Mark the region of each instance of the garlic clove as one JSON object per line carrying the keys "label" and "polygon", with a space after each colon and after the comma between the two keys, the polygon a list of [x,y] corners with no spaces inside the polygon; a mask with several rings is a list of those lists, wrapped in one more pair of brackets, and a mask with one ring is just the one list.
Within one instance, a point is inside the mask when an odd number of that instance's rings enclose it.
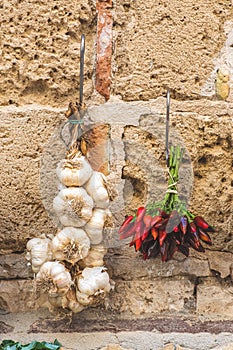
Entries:
{"label": "garlic clove", "polygon": [[105,210],[97,208],[96,207],[93,211],[93,214],[91,218],[85,226],[84,228],[89,238],[90,238],[91,244],[100,244],[103,239],[103,230],[105,222],[106,219],[108,214]]}
{"label": "garlic clove", "polygon": [[67,261],[73,264],[80,260],[84,258],[88,255],[90,247],[90,240],[84,230],[72,227],[67,227],[62,230],[53,238],[52,243],[52,248],[54,259]]}
{"label": "garlic clove", "polygon": [[83,188],[79,187],[71,187],[62,189],[54,199],[53,206],[54,210],[58,217],[60,222],[63,226],[67,226],[80,227],[84,226],[89,219],[90,219],[92,215],[93,203],[92,199]]}
{"label": "garlic clove", "polygon": [[81,305],[86,306],[90,305],[92,300],[90,300],[92,299],[88,297],[90,296],[84,293],[81,293],[81,292],[77,290],[76,292],[76,296],[78,301]]}
{"label": "garlic clove", "polygon": [[106,181],[106,179],[104,175],[100,172],[98,172],[94,171],[88,182],[85,184],[85,188],[87,192],[93,199],[96,207],[103,209],[106,209],[109,205],[109,197],[107,189],[105,185]]}
{"label": "garlic clove", "polygon": [[31,262],[31,264],[33,272],[38,272],[40,268],[45,262],[50,260],[52,259],[51,240],[48,238],[43,237],[45,238],[32,238],[32,239],[28,241],[26,246],[27,250],[26,259]]}
{"label": "garlic clove", "polygon": [[86,158],[79,153],[72,159],[64,159],[61,161],[59,163],[56,171],[58,178],[62,184],[68,187],[83,186],[88,180],[92,174],[92,169]]}
{"label": "garlic clove", "polygon": [[84,308],[84,306],[79,303],[77,299],[76,294],[74,290],[70,290],[66,295],[67,303],[67,308],[69,308],[72,312],[76,313],[81,312]]}
{"label": "garlic clove", "polygon": [[92,267],[103,266],[104,264],[104,257],[107,252],[107,249],[102,245],[95,245],[91,247],[87,256],[83,259],[79,261],[79,266],[83,269],[86,267]]}

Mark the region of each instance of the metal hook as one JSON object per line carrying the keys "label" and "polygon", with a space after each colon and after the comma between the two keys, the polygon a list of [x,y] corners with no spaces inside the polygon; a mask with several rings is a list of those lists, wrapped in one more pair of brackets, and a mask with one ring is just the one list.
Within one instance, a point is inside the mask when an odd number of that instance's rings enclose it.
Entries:
{"label": "metal hook", "polygon": [[169,166],[169,128],[170,110],[170,91],[168,88],[166,98],[166,139],[165,144],[166,158],[166,162],[168,168]]}
{"label": "metal hook", "polygon": [[85,35],[83,34],[81,35],[80,52],[80,80],[79,97],[79,104],[82,109],[83,99],[83,91],[84,73],[84,62],[85,44]]}
{"label": "metal hook", "polygon": [[[80,48],[80,65],[79,88],[79,101],[74,104],[71,102],[69,105],[68,111],[66,113],[66,117],[68,118],[68,122],[71,136],[71,140],[70,147],[71,148],[76,146],[77,142],[79,142],[82,135],[82,129],[83,119],[85,112],[85,106],[83,102],[83,93],[84,71],[84,64],[85,42],[85,35],[83,34],[81,35]],[[62,131],[64,130],[61,130],[61,137],[66,146],[67,148],[68,146],[63,138]]]}

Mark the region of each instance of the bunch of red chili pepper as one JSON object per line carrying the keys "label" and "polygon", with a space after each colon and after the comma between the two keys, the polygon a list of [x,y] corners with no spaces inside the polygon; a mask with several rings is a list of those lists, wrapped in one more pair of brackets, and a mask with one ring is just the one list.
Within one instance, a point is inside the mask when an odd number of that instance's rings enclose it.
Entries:
{"label": "bunch of red chili pepper", "polygon": [[214,228],[207,223],[201,216],[196,216],[187,210],[185,204],[179,199],[177,191],[177,185],[179,178],[178,172],[180,162],[182,158],[183,150],[178,146],[170,148],[168,189],[165,196],[164,200],[147,206],[138,208],[136,215],[128,216],[123,223],[119,230],[119,238],[124,239],[132,236],[132,240],[129,246],[134,246],[136,251],[140,251],[143,255],[144,259],[154,258],[161,254],[162,261],[169,261],[177,250],[187,256],[189,255],[189,249],[192,248],[200,252],[206,251],[200,241],[204,242],[208,245],[213,245],[209,233],[214,232]]}

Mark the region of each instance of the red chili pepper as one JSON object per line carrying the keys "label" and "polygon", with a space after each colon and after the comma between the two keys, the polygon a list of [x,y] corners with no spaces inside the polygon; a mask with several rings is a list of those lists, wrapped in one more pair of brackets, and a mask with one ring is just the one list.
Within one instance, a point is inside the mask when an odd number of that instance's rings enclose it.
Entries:
{"label": "red chili pepper", "polygon": [[159,242],[157,241],[155,241],[152,246],[149,247],[147,255],[148,255],[148,258],[153,258],[158,257],[156,256],[160,253],[160,249]]}
{"label": "red chili pepper", "polygon": [[186,216],[182,216],[180,220],[181,220],[180,225],[181,232],[184,234],[186,234],[188,225],[188,220]]}
{"label": "red chili pepper", "polygon": [[200,216],[196,216],[194,219],[195,224],[201,228],[203,229],[207,229],[209,228],[209,224]]}
{"label": "red chili pepper", "polygon": [[179,227],[177,225],[175,228],[174,226],[173,232],[177,233],[179,231]]}
{"label": "red chili pepper", "polygon": [[177,228],[179,228],[178,232],[175,232],[175,235],[174,235],[177,242],[177,244],[183,244],[185,236],[184,236],[179,227]]}
{"label": "red chili pepper", "polygon": [[164,262],[168,260],[168,256],[169,242],[167,241],[166,240],[160,248],[161,256],[162,261]]}
{"label": "red chili pepper", "polygon": [[212,242],[210,236],[209,237],[208,233],[204,232],[203,230],[199,228],[198,230],[198,234],[201,240],[210,245],[212,245]]}
{"label": "red chili pepper", "polygon": [[200,244],[199,239],[197,232],[192,232],[191,234],[191,238],[194,242],[198,244],[199,242]]}
{"label": "red chili pepper", "polygon": [[165,238],[166,240],[167,234],[165,230],[159,230],[159,242],[160,246],[162,246],[164,242]]}
{"label": "red chili pepper", "polygon": [[140,238],[136,240],[135,243],[135,249],[137,252],[140,248],[142,244],[142,242],[141,238]]}
{"label": "red chili pepper", "polygon": [[157,229],[154,227],[152,227],[151,230],[151,234],[153,237],[155,241],[158,237],[159,233],[158,229]]}
{"label": "red chili pepper", "polygon": [[170,215],[168,214],[164,211],[160,209],[159,208],[160,215],[164,218],[166,218]]}
{"label": "red chili pepper", "polygon": [[204,248],[199,241],[195,241],[195,242],[191,239],[189,239],[189,243],[191,246],[191,247],[200,252],[205,252],[205,249]]}
{"label": "red chili pepper", "polygon": [[146,208],[144,207],[139,207],[137,211],[136,218],[136,222],[140,222],[143,218],[146,212]]}
{"label": "red chili pepper", "polygon": [[178,249],[176,242],[177,241],[173,238],[169,240],[169,245],[167,255],[167,261],[172,259],[173,256]]}
{"label": "red chili pepper", "polygon": [[170,214],[168,218],[168,221],[166,227],[166,231],[167,233],[171,233],[173,231],[174,227],[178,226],[180,222],[180,216],[177,210],[173,210]]}
{"label": "red chili pepper", "polygon": [[133,239],[130,244],[130,246],[135,245],[135,249],[136,251],[141,247],[142,243],[141,234],[143,227],[143,223],[141,222],[136,222],[135,225],[135,235]]}
{"label": "red chili pepper", "polygon": [[144,228],[143,226],[141,237],[143,242],[146,239],[149,234],[151,227],[151,223],[152,217],[149,215],[145,215],[143,218]]}
{"label": "red chili pepper", "polygon": [[150,230],[149,229],[145,227],[141,237],[142,241],[143,241],[148,237]]}
{"label": "red chili pepper", "polygon": [[164,219],[153,226],[156,228],[166,229],[165,228],[168,221],[168,218]]}
{"label": "red chili pepper", "polygon": [[196,226],[194,222],[193,222],[189,223],[189,224],[191,231],[192,233],[193,231],[193,233],[197,231],[197,230]]}
{"label": "red chili pepper", "polygon": [[135,233],[136,224],[134,221],[133,223],[131,222],[125,229],[124,231],[120,233],[119,238],[121,240],[122,240],[131,236]]}
{"label": "red chili pepper", "polygon": [[150,228],[151,226],[152,217],[150,215],[146,215],[143,217],[143,221],[146,227]]}
{"label": "red chili pepper", "polygon": [[162,216],[154,216],[156,217],[152,217],[151,224],[151,226],[153,226],[157,224],[158,222],[162,221]]}
{"label": "red chili pepper", "polygon": [[147,253],[143,253],[143,260],[147,260],[148,258],[148,257]]}
{"label": "red chili pepper", "polygon": [[179,245],[178,247],[178,251],[185,255],[187,258],[189,255],[189,247],[186,245]]}
{"label": "red chili pepper", "polygon": [[125,219],[118,232],[119,234],[124,231],[124,230],[132,220],[134,217],[135,216],[131,215],[129,216]]}

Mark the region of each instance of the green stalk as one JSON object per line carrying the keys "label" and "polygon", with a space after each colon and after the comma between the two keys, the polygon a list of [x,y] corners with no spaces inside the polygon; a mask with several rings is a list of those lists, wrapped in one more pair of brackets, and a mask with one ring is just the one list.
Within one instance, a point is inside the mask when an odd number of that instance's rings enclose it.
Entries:
{"label": "green stalk", "polygon": [[179,146],[173,147],[175,146],[171,146],[170,153],[169,172],[168,187],[163,203],[163,207],[162,209],[169,213],[178,207],[180,203],[177,191],[177,184],[179,180],[179,167],[182,156],[183,151]]}
{"label": "green stalk", "polygon": [[[177,186],[179,179],[179,169],[180,163],[182,159],[183,153],[183,148],[182,150],[179,145],[177,146],[171,146],[170,150],[169,169],[168,185],[167,190],[165,196],[163,200],[159,202],[153,203],[147,206],[147,214],[154,216],[159,214],[159,209],[164,211],[169,214],[173,210],[177,210],[180,212],[186,212],[186,209],[184,205],[180,200],[178,195]],[[189,215],[186,216],[189,218]],[[192,219],[190,216],[190,220]]]}

